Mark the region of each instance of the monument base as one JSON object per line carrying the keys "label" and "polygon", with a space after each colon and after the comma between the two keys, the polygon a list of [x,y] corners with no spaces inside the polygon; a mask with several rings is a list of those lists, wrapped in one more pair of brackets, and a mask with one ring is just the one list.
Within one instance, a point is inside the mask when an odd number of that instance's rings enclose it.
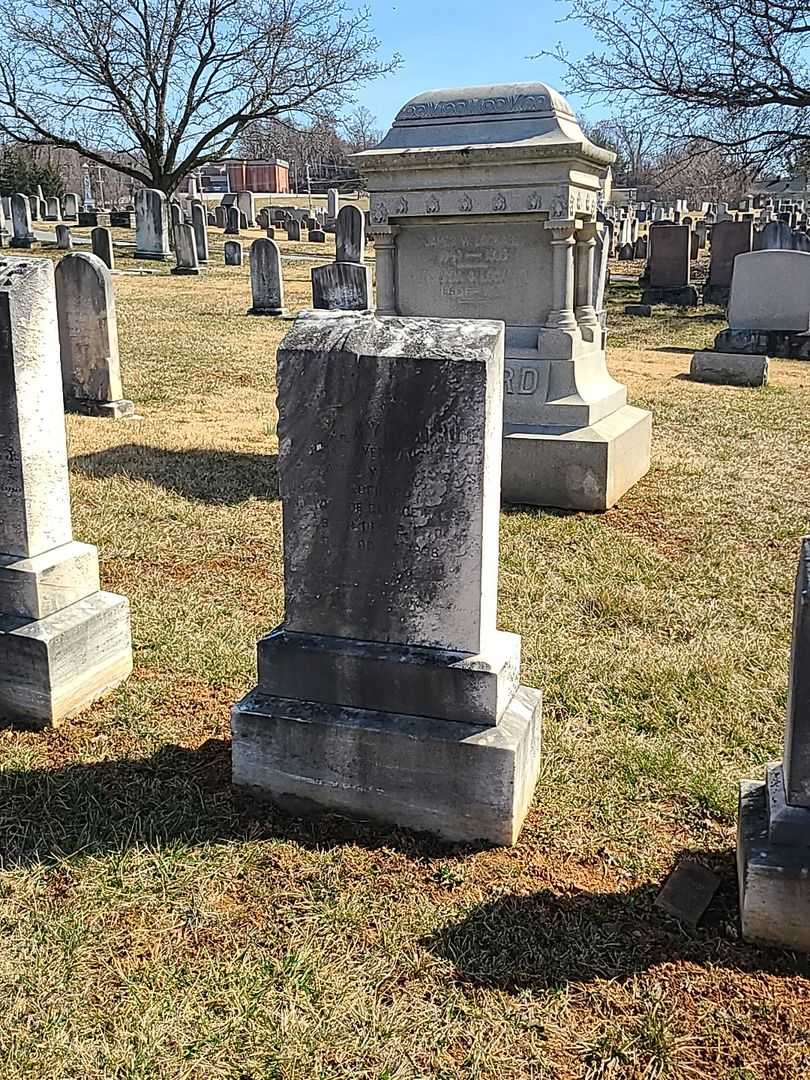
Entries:
{"label": "monument base", "polygon": [[564,432],[511,424],[504,424],[502,479],[502,502],[553,507],[563,509],[599,512],[610,508],[650,469],[652,413],[632,406],[626,405],[593,425]]}
{"label": "monument base", "polygon": [[0,611],[3,616],[24,621],[40,620],[99,591],[99,574],[97,550],[95,546],[72,541],[35,556],[23,558],[14,555],[0,554]]}
{"label": "monument base", "polygon": [[484,651],[474,655],[432,647],[373,642],[288,631],[282,626],[260,640],[257,647],[258,669],[258,691],[269,696],[388,713],[401,713],[476,726],[495,726],[511,702],[519,685],[521,636],[496,630]]}
{"label": "monument base", "polygon": [[726,353],[753,354],[760,354],[774,357],[810,360],[810,333],[795,331],[779,331],[728,329],[718,334],[715,340],[715,350]]}
{"label": "monument base", "polygon": [[233,782],[297,815],[326,811],[433,833],[453,842],[514,845],[532,799],[540,758],[542,698],[538,690],[520,686],[497,726],[472,727],[418,716],[348,708],[269,696],[255,689],[232,710]]}
{"label": "monument base", "polygon": [[66,410],[84,415],[112,419],[130,419],[135,417],[135,406],[133,402],[127,399],[121,399],[114,401],[95,401],[87,399],[71,399],[65,403]]}
{"label": "monument base", "polygon": [[768,383],[768,357],[763,355],[718,352],[709,350],[694,352],[690,367],[690,378],[697,381],[715,384],[748,387],[759,387]]}
{"label": "monument base", "polygon": [[0,718],[28,727],[41,728],[75,715],[124,680],[132,670],[131,638],[128,601],[124,597],[104,592],[98,592],[40,620],[30,621],[7,615],[0,616]]}
{"label": "monument base", "polygon": [[171,275],[182,276],[199,276],[200,272],[199,267],[175,267],[170,270]]}
{"label": "monument base", "polygon": [[699,302],[698,293],[694,286],[689,285],[675,288],[664,288],[647,286],[642,290],[641,304],[678,306],[683,307],[697,307]]}
{"label": "monument base", "polygon": [[9,247],[17,249],[31,249],[35,241],[33,238],[23,238],[12,236],[9,242]]}
{"label": "monument base", "polygon": [[133,254],[133,258],[157,261],[167,261],[172,253],[170,252],[160,252],[140,251],[136,250]]}
{"label": "monument base", "polygon": [[703,303],[708,305],[727,306],[730,298],[730,286],[726,285],[714,285],[710,282],[706,282],[703,287],[702,294]]}
{"label": "monument base", "polygon": [[[787,842],[781,837],[774,840],[773,817],[769,812],[768,783],[743,781],[740,786],[737,851],[737,863],[742,936],[748,943],[771,945],[806,953],[810,951],[810,846]],[[805,814],[807,819],[802,827],[804,837],[810,835],[810,812],[793,809],[793,814]],[[774,773],[769,768],[769,782]]]}
{"label": "monument base", "polygon": [[259,309],[252,307],[245,313],[249,315],[260,316],[273,316],[278,317],[285,316],[287,313],[286,309],[282,308],[269,308]]}

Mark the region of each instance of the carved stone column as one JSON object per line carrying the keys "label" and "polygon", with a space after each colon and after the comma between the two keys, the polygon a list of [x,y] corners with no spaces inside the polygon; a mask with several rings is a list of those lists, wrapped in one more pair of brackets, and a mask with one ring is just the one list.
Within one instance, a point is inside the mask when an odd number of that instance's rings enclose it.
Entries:
{"label": "carved stone column", "polygon": [[574,236],[575,222],[572,220],[558,221],[547,222],[545,227],[552,231],[552,307],[545,324],[549,328],[565,330],[573,330],[577,328],[577,321],[574,314]]}
{"label": "carved stone column", "polygon": [[596,224],[588,224],[576,233],[576,272],[575,285],[576,307],[575,311],[577,322],[582,326],[599,326],[599,320],[595,309],[593,290],[596,241]]}
{"label": "carved stone column", "polygon": [[378,315],[398,315],[396,271],[396,237],[399,231],[398,226],[376,226],[373,232],[376,260],[376,310]]}

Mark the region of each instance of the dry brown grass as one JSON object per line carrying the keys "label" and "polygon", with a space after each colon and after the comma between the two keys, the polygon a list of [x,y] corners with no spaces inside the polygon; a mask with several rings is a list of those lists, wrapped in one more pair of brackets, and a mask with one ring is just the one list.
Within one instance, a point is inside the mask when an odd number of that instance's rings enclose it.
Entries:
{"label": "dry brown grass", "polygon": [[[342,821],[301,822],[236,799],[229,786],[228,708],[254,681],[254,641],[282,618],[281,523],[275,468],[274,357],[287,323],[244,315],[250,302],[247,268],[223,268],[218,257],[201,278],[115,277],[126,388],[143,419],[124,423],[69,417],[76,536],[99,545],[105,586],[126,593],[132,601],[136,671],[125,687],[64,728],[42,734],[0,731],[0,988],[6,1008],[0,1031],[0,1078],[255,1080],[605,1078],[802,1078],[810,1068],[810,978],[802,960],[745,947],[737,939],[733,858],[736,783],[778,752],[785,695],[790,599],[798,536],[807,529],[810,365],[775,362],[772,386],[759,392],[707,387],[684,381],[691,347],[717,332],[707,313],[662,312],[651,320],[617,320],[610,367],[655,415],[654,469],[615,510],[598,517],[509,508],[502,516],[501,624],[524,635],[524,680],[545,689],[545,756],[534,805],[518,848],[491,852],[448,848],[426,838]],[[721,875],[722,889],[700,930],[687,933],[651,906],[660,882],[684,851],[708,863]],[[308,302],[309,262],[284,263],[289,307]]]}

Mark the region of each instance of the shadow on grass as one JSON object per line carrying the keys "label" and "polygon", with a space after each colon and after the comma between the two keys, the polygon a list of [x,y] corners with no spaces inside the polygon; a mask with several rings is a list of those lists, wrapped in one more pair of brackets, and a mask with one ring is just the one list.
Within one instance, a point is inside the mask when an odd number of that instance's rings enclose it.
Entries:
{"label": "shadow on grass", "polygon": [[545,889],[526,896],[505,896],[479,905],[463,917],[422,942],[430,951],[452,962],[461,983],[501,988],[509,992],[562,988],[571,983],[585,983],[600,979],[621,981],[659,965],[681,961],[695,965],[810,976],[810,959],[779,951],[751,947],[737,938],[737,890],[734,852],[681,851],[675,858],[675,864],[687,859],[708,864],[722,877],[720,889],[697,930],[688,931],[653,905],[661,885],[645,885],[625,892],[560,894]]}
{"label": "shadow on grass", "polygon": [[450,845],[430,836],[324,814],[314,818],[296,818],[266,802],[255,800],[231,787],[230,743],[212,738],[195,750],[167,744],[149,758],[73,764],[51,769],[0,771],[0,871],[37,864],[53,865],[68,856],[123,851],[132,848],[286,839],[317,850],[351,843],[370,848],[392,847],[415,858],[446,858],[449,852],[474,851],[474,846]]}
{"label": "shadow on grass", "polygon": [[213,504],[232,505],[254,498],[273,501],[278,499],[277,455],[254,454],[202,449],[170,450],[139,444],[126,444],[100,452],[75,457],[70,461],[73,468],[88,476],[106,478],[118,476],[139,479],[158,486],[192,500]]}

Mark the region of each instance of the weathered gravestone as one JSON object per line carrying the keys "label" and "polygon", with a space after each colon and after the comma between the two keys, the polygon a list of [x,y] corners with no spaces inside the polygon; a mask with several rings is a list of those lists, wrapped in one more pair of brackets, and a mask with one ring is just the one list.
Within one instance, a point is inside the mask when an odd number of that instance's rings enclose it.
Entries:
{"label": "weathered gravestone", "polygon": [[207,230],[207,221],[205,209],[201,202],[194,201],[191,208],[192,226],[194,234],[198,264],[207,264],[209,259],[208,235]]}
{"label": "weathered gravestone", "polygon": [[294,218],[289,218],[286,222],[286,227],[287,239],[291,241],[300,241],[301,237],[301,226],[299,220]]}
{"label": "weathered gravestone", "polygon": [[45,200],[46,206],[44,220],[52,222],[60,222],[62,219],[60,201],[58,197],[50,197]]}
{"label": "weathered gravestone", "polygon": [[506,501],[601,511],[616,502],[650,467],[651,414],[628,406],[626,388],[612,379],[607,370],[602,310],[594,290],[600,179],[615,155],[590,143],[580,129],[568,102],[544,83],[435,91],[418,96],[403,107],[381,145],[353,158],[369,185],[372,235],[376,252],[377,308],[382,315],[498,318],[506,322],[506,364],[503,471],[503,495]]}
{"label": "weathered gravestone", "polygon": [[225,265],[236,266],[241,266],[243,261],[243,251],[241,242],[232,240],[224,242],[224,261]]}
{"label": "weathered gravestone", "polygon": [[112,237],[111,231],[107,228],[97,227],[91,231],[91,247],[92,253],[102,261],[108,269],[113,270],[115,265]]}
{"label": "weathered gravestone", "polygon": [[169,271],[174,275],[190,275],[195,276],[200,275],[195,234],[193,226],[183,223],[176,226],[174,232],[176,265]]}
{"label": "weathered gravestone", "polygon": [[215,223],[216,227],[223,229],[227,228],[227,208],[221,205],[214,208]]}
{"label": "weathered gravestone", "polygon": [[79,197],[77,193],[68,192],[63,198],[63,217],[66,221],[75,222],[78,220],[79,210]]}
{"label": "weathered gravestone", "polygon": [[648,277],[642,292],[641,303],[646,304],[664,304],[678,306],[698,306],[698,296],[696,288],[690,284],[690,230],[688,226],[682,225],[658,224],[650,228],[648,245],[649,253],[647,272]]}
{"label": "weathered gravestone", "polygon": [[810,253],[787,250],[762,250],[738,255],[735,259],[728,312],[729,328],[718,334],[715,341],[715,350],[728,353],[757,354],[773,357],[790,357],[810,360]]}
{"label": "weathered gravestone", "polygon": [[340,199],[338,189],[328,189],[327,194],[327,218],[333,222],[336,220],[340,211]]}
{"label": "weathered gravestone", "polygon": [[801,543],[796,581],[783,761],[768,764],[765,783],[742,781],[740,792],[737,856],[742,932],[743,938],[751,943],[773,945],[802,952],[810,952],[810,537],[805,537]]}
{"label": "weathered gravestone", "polygon": [[3,201],[0,201],[0,248],[5,247],[9,238],[9,231]]}
{"label": "weathered gravestone", "polygon": [[244,223],[243,227],[252,229],[256,227],[255,212],[255,202],[253,193],[249,191],[242,191],[237,194],[237,200],[236,204],[241,215],[244,215]]}
{"label": "weathered gravestone", "polygon": [[225,235],[240,235],[241,227],[240,214],[238,208],[234,205],[226,208],[226,216]]}
{"label": "weathered gravestone", "polygon": [[67,409],[91,415],[116,419],[134,416],[133,402],[124,397],[121,377],[115,301],[111,275],[105,264],[93,254],[73,253],[60,260],[56,268],[55,277],[64,402]]}
{"label": "weathered gravestone", "polygon": [[712,230],[709,276],[703,290],[703,302],[709,304],[727,304],[729,299],[735,256],[752,251],[753,241],[753,222],[736,222],[728,220],[717,223]]}
{"label": "weathered gravestone", "polygon": [[340,210],[336,224],[336,262],[330,265],[313,268],[311,272],[314,309],[369,311],[371,304],[371,276],[369,268],[365,264],[365,221],[362,213],[356,206],[347,205]]}
{"label": "weathered gravestone", "polygon": [[310,243],[316,243],[323,244],[326,240],[326,236],[325,232],[319,229],[311,229],[308,234],[308,239]]}
{"label": "weathered gravestone", "polygon": [[252,297],[252,306],[248,313],[256,315],[284,315],[284,293],[280,250],[274,240],[267,238],[260,238],[253,242],[250,251],[250,262]]}
{"label": "weathered gravestone", "polygon": [[793,232],[789,224],[782,221],[771,221],[756,236],[754,244],[754,250],[791,250],[793,246]]}
{"label": "weathered gravestone", "polygon": [[30,248],[35,240],[33,229],[30,205],[28,198],[19,192],[11,195],[11,216],[12,232],[10,240],[10,248]]}
{"label": "weathered gravestone", "polygon": [[331,810],[431,831],[453,840],[514,844],[532,796],[540,754],[541,693],[519,685],[520,638],[496,629],[499,490],[503,380],[503,324],[492,321],[382,318],[367,313],[309,312],[299,317],[278,353],[279,473],[284,529],[285,623],[258,644],[258,686],[233,709],[233,782],[255,789],[286,806]]}
{"label": "weathered gravestone", "polygon": [[73,243],[70,228],[64,224],[58,224],[55,231],[57,248],[61,250],[71,251],[73,248]]}
{"label": "weathered gravestone", "polygon": [[168,225],[165,194],[157,189],[141,189],[136,193],[135,200],[136,226],[136,243],[135,258],[158,260],[166,260],[170,254],[168,231]]}
{"label": "weathered gravestone", "polygon": [[757,387],[767,385],[769,365],[768,357],[763,355],[749,355],[737,353],[727,353],[711,350],[703,350],[694,352],[690,367],[690,378],[695,381],[723,385]]}
{"label": "weathered gravestone", "polygon": [[3,719],[41,727],[75,714],[126,678],[132,667],[129,608],[125,598],[100,591],[96,548],[73,541],[69,498],[67,457],[62,400],[53,265],[49,259],[0,259],[0,492],[0,712]]}

